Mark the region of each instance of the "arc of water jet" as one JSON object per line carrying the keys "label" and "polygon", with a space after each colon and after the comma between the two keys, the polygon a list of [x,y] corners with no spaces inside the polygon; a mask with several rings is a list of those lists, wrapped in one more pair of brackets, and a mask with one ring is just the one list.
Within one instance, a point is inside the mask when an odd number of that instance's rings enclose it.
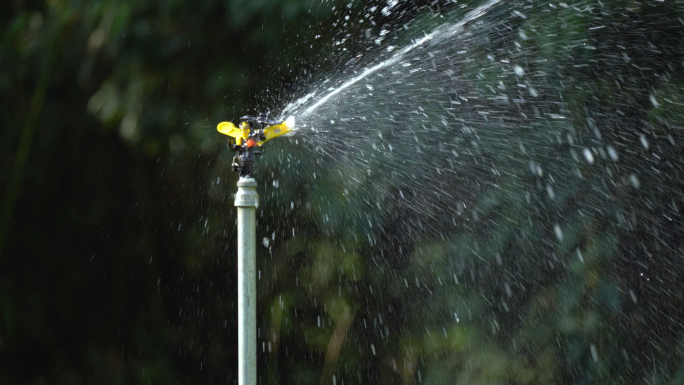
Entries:
{"label": "arc of water jet", "polygon": [[[466,16],[457,23],[452,25],[445,31],[440,28],[425,36],[397,52],[394,56],[371,67],[366,69],[359,75],[346,82],[323,97],[317,102],[308,108],[303,112],[302,116],[307,116],[320,106],[325,103],[334,96],[375,72],[383,68],[394,64],[409,52],[431,40],[435,37],[442,35],[446,36],[451,35],[457,32],[467,23],[478,18],[501,0],[491,0],[465,15]],[[312,93],[300,99],[300,103],[293,104],[302,104],[312,96]]]}

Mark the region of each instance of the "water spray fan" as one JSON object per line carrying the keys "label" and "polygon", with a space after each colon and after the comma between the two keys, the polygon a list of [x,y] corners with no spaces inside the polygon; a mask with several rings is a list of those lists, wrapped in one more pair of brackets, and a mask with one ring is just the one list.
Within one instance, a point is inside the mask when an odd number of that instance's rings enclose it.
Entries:
{"label": "water spray fan", "polygon": [[267,114],[261,114],[257,117],[245,116],[241,117],[239,127],[237,127],[231,122],[222,122],[218,124],[217,130],[221,133],[235,139],[228,144],[230,148],[237,153],[233,160],[232,166],[234,171],[239,172],[240,177],[248,177],[253,175],[253,165],[255,156],[261,154],[260,148],[262,144],[274,138],[294,133],[294,117],[290,117],[286,120],[281,122],[268,119]]}

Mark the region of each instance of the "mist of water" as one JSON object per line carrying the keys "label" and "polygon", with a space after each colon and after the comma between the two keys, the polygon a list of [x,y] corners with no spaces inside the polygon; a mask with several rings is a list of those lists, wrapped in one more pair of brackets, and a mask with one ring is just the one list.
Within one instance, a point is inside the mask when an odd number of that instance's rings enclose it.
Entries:
{"label": "mist of water", "polygon": [[[301,154],[287,150],[299,164],[315,158],[304,178],[312,181],[311,189],[317,188],[314,178],[340,178],[345,191],[358,191],[367,202],[370,219],[390,215],[397,207],[414,212],[418,220],[408,227],[421,227],[437,234],[450,233],[458,217],[474,217],[480,211],[472,206],[485,191],[495,195],[525,190],[524,199],[553,211],[566,198],[561,193],[577,183],[601,184],[587,187],[585,198],[593,194],[608,195],[606,182],[625,195],[642,186],[647,164],[628,164],[618,161],[625,152],[647,150],[651,135],[643,132],[616,129],[621,110],[608,115],[572,104],[598,88],[585,73],[588,67],[600,61],[602,68],[621,67],[631,64],[608,47],[598,50],[596,45],[612,43],[594,41],[575,30],[562,31],[563,38],[543,38],[549,26],[530,24],[525,14],[527,5],[489,1],[456,19],[448,17],[426,32],[422,24],[405,33],[412,38],[401,47],[401,41],[383,46],[375,63],[351,76],[333,77],[315,86],[313,91],[287,106],[282,115],[296,115],[299,127],[298,138]],[[555,27],[574,18],[602,27],[590,11],[599,11],[600,5],[585,3],[571,7],[544,5]],[[574,209],[586,215],[598,215],[624,225],[628,216],[619,204],[606,206],[604,199],[586,199]],[[643,111],[657,102],[651,94],[645,108],[640,99],[621,101],[622,113],[632,110]],[[551,239],[556,237],[555,226],[561,227],[568,213],[544,215]],[[382,194],[377,194],[377,185],[393,186]],[[348,199],[338,197],[338,206]]]}
{"label": "mist of water", "polygon": [[[565,4],[490,1],[464,15],[425,19],[378,47],[373,61],[352,75],[331,75],[284,109],[283,116],[296,115],[299,128],[295,145],[278,144],[265,160],[274,187],[264,200],[276,202],[269,209],[293,212],[300,210],[314,219],[315,225],[292,221],[272,225],[272,239],[294,238],[314,229],[335,241],[342,248],[363,243],[375,265],[388,268],[369,281],[393,281],[401,288],[410,279],[438,282],[507,282],[501,299],[543,287],[567,269],[599,268],[615,276],[626,303],[637,303],[639,296],[666,297],[665,286],[681,287],[681,270],[674,260],[683,243],[676,235],[681,233],[682,183],[672,178],[681,168],[682,112],[681,89],[670,80],[683,64],[670,60],[678,48],[649,35],[650,22],[638,18],[610,19],[623,10],[609,9],[600,2]],[[420,316],[436,320],[454,316],[443,309],[425,309]],[[490,305],[503,315],[512,312],[504,299]],[[633,348],[615,343],[615,349],[626,355],[639,354]],[[667,321],[664,330],[678,330],[677,321]],[[420,265],[414,269],[391,270],[409,263]],[[663,299],[657,312],[671,312]],[[631,341],[646,340],[650,337],[634,333]],[[675,31],[677,23],[661,27]],[[604,27],[613,31],[606,40]],[[658,252],[659,258],[641,258]],[[470,311],[459,307],[458,315]],[[653,287],[654,274],[660,283]]]}
{"label": "mist of water", "polygon": [[[389,44],[374,64],[350,77],[326,81],[312,92],[289,105],[282,115],[295,114],[299,126],[298,137],[300,154],[287,150],[299,165],[316,158],[316,164],[295,171],[309,170],[301,177],[311,180],[312,196],[318,187],[313,178],[340,179],[341,191],[348,191],[342,197],[322,192],[321,215],[326,216],[323,225],[363,222],[368,226],[399,211],[406,212],[403,237],[410,238],[422,233],[444,234],[452,232],[457,218],[474,216],[473,202],[492,185],[500,189],[517,189],[522,175],[539,178],[550,192],[554,184],[573,172],[566,163],[584,149],[580,148],[564,153],[564,164],[554,161],[548,165],[549,155],[526,147],[532,142],[547,141],[552,145],[558,136],[565,140],[572,131],[561,96],[553,90],[553,67],[535,64],[533,48],[514,49],[525,44],[525,31],[521,29],[514,36],[514,41],[504,40],[502,34],[524,19],[518,16],[510,17],[511,8],[496,1],[490,1],[456,20],[439,23],[431,32],[409,31],[424,36],[410,39],[402,49]],[[365,214],[353,213],[342,208],[351,195],[368,202]],[[583,167],[584,157],[579,157],[576,165]],[[500,182],[505,176],[509,177],[504,187]]]}
{"label": "mist of water", "polygon": [[453,36],[461,30],[465,24],[478,18],[500,1],[498,0],[490,0],[469,13],[459,21],[454,23],[447,23],[413,42],[385,60],[364,70],[358,75],[331,90],[326,94],[316,99],[316,93],[308,94],[285,108],[283,114],[293,113],[301,107],[311,100],[316,100],[311,106],[307,106],[301,114],[301,117],[305,117],[314,113],[316,109],[341,92],[354,85],[369,76],[377,72],[393,65],[403,59],[405,55],[431,41],[438,42]]}

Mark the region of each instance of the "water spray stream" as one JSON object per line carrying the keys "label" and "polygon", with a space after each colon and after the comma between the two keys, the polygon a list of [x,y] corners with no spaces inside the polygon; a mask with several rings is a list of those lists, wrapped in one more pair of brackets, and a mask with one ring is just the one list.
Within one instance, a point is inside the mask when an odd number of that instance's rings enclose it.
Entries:
{"label": "water spray stream", "polygon": [[[311,114],[320,106],[336,95],[370,75],[382,69],[390,66],[396,63],[400,60],[408,53],[430,41],[449,37],[461,30],[465,24],[474,20],[486,13],[491,8],[501,0],[490,0],[467,14],[457,23],[444,26],[417,40],[412,44],[403,48],[390,58],[364,70],[361,74],[351,79],[321,98],[307,109],[300,115],[304,117]],[[314,96],[310,94],[284,109],[286,113],[299,107]]]}
{"label": "water spray stream", "polygon": [[[436,214],[444,210],[444,202],[471,196],[474,189],[465,182],[486,179],[494,162],[503,164],[511,149],[509,135],[526,122],[509,118],[517,115],[508,90],[493,87],[494,93],[483,93],[480,69],[501,71],[494,76],[497,83],[522,83],[526,79],[516,79],[512,64],[503,57],[490,59],[491,52],[480,48],[500,44],[498,29],[505,30],[512,18],[502,17],[507,11],[500,0],[491,0],[461,16],[453,15],[438,24],[417,24],[406,33],[413,36],[423,30],[430,32],[396,50],[390,46],[380,52],[377,63],[348,78],[337,78],[336,85],[322,92],[327,81],[285,108],[282,116],[293,114],[299,118],[298,142],[301,146],[289,147],[284,160],[292,157],[298,166],[291,175],[287,168],[278,167],[280,175],[298,178],[301,172],[312,195],[324,195],[321,228],[330,228],[330,234],[354,227],[359,214],[346,209],[348,200],[355,195],[364,202],[367,227],[361,232],[376,228],[378,223],[397,214],[397,209],[404,209],[408,239],[421,232],[440,233],[445,228],[434,225]],[[327,178],[338,179],[342,191],[349,191],[341,197],[317,190]],[[491,137],[494,144],[503,150],[494,153],[489,160],[483,158],[477,142]],[[392,186],[393,191],[374,191],[372,186]],[[420,226],[420,232],[407,231]],[[313,165],[306,159],[316,159]]]}

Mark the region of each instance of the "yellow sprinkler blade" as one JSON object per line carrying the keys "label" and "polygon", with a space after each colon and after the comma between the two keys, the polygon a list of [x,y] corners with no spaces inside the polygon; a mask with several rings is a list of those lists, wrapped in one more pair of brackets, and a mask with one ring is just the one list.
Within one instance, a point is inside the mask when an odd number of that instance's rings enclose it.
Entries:
{"label": "yellow sprinkler blade", "polygon": [[293,130],[293,127],[288,126],[287,121],[282,122],[282,123],[264,128],[263,133],[264,131],[265,140],[259,143],[259,145],[271,139],[288,134]]}
{"label": "yellow sprinkler blade", "polygon": [[249,134],[249,131],[245,132],[246,131],[237,127],[232,123],[230,122],[222,122],[217,125],[217,130],[221,133],[228,136],[235,138],[237,146],[241,144],[242,140],[247,138]]}

